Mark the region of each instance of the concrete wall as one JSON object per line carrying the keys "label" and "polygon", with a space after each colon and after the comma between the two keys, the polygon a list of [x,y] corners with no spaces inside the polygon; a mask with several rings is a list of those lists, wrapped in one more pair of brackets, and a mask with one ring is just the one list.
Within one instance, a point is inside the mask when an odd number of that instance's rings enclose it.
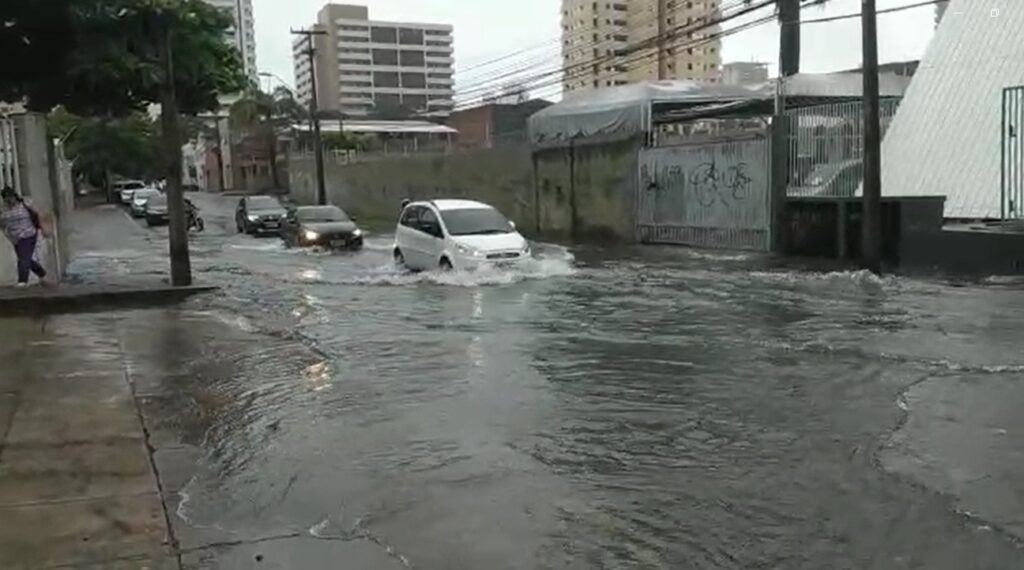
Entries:
{"label": "concrete wall", "polygon": [[[326,160],[325,169],[329,201],[362,219],[371,220],[395,220],[402,200],[453,197],[477,199],[494,205],[525,229],[535,227],[532,182],[529,151],[522,148],[503,148],[446,155],[426,155],[377,160],[353,164],[338,164],[330,157]],[[292,197],[299,203],[310,204],[315,202],[316,188],[312,158],[293,158],[288,170]]]}
{"label": "concrete wall", "polygon": [[[68,258],[67,238],[73,204],[73,189],[69,164],[63,158],[63,154],[48,138],[44,116],[35,114],[23,114],[11,118],[15,125],[16,135],[18,175],[22,194],[41,215],[52,220],[55,236],[39,246],[39,259],[52,275],[59,277]],[[4,238],[0,247],[0,286],[16,283],[16,261],[12,247]]]}
{"label": "concrete wall", "polygon": [[[633,242],[635,234],[634,211],[638,143],[632,141],[606,145],[546,150],[534,154],[525,146],[503,147],[445,155],[404,157],[353,164],[338,164],[329,158],[325,167],[329,201],[366,220],[393,220],[402,200],[450,197],[470,198],[490,203],[512,218],[524,232],[564,238],[606,238]],[[288,170],[292,197],[299,203],[314,204],[316,196],[313,162],[312,158],[293,158]]]}

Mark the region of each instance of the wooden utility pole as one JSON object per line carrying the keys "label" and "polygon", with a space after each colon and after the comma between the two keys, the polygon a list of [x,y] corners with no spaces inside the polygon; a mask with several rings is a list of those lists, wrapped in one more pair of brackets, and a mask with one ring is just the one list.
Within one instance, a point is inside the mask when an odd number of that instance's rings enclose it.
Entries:
{"label": "wooden utility pole", "polygon": [[668,67],[668,56],[667,52],[668,38],[668,25],[667,21],[668,15],[668,0],[657,0],[657,50],[658,80],[665,80],[669,78]]}
{"label": "wooden utility pole", "polygon": [[313,132],[313,142],[315,158],[315,165],[317,188],[317,205],[327,205],[323,149],[319,109],[317,73],[315,58],[314,36],[326,35],[325,31],[312,29],[310,30],[292,30],[291,34],[305,36],[307,40],[307,48],[304,52],[308,58],[310,68],[311,84],[310,114]]}
{"label": "wooden utility pole", "polygon": [[882,240],[881,207],[881,175],[880,171],[881,153],[879,73],[876,4],[875,0],[862,0],[863,83],[864,148],[863,157],[863,165],[864,177],[863,181],[862,256],[865,268],[876,273],[881,272]]}
{"label": "wooden utility pole", "polygon": [[182,184],[182,168],[181,141],[178,112],[174,80],[174,64],[172,42],[174,33],[166,16],[159,27],[162,33],[161,46],[164,76],[161,88],[161,120],[166,159],[166,187],[169,221],[169,249],[171,265],[171,282],[173,286],[188,286],[192,284],[192,279],[187,228],[187,221]]}

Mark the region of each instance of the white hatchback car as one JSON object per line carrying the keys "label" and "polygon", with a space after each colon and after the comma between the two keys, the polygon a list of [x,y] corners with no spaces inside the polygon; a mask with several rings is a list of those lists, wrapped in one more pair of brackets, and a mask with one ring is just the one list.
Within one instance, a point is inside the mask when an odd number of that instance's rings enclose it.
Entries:
{"label": "white hatchback car", "polygon": [[508,266],[520,263],[532,257],[528,241],[516,231],[515,224],[490,205],[468,200],[431,200],[408,203],[403,209],[396,232],[394,256],[397,263],[414,270],[471,270],[486,266]]}

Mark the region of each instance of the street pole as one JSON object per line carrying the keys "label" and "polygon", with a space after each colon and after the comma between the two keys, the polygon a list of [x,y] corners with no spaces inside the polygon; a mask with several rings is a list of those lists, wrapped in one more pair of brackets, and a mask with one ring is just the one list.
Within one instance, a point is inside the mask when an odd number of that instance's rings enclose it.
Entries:
{"label": "street pole", "polygon": [[780,48],[780,76],[785,77],[798,74],[800,70],[801,50],[801,11],[800,0],[778,0],[779,20],[781,25]]}
{"label": "street pole", "polygon": [[305,36],[308,43],[305,51],[310,65],[311,87],[310,113],[313,130],[313,140],[315,159],[315,166],[317,186],[317,205],[327,205],[325,173],[324,168],[323,145],[319,112],[318,88],[315,58],[314,36],[327,34],[321,30],[292,30],[292,34]]}
{"label": "street pole", "polygon": [[187,222],[181,176],[182,172],[181,142],[178,113],[174,81],[174,68],[172,42],[172,33],[169,22],[165,20],[160,27],[162,32],[161,47],[164,71],[163,81],[161,87],[161,117],[167,167],[167,195],[169,222],[169,244],[171,263],[171,282],[173,286],[179,287],[192,285],[192,280],[187,229]]}
{"label": "street pole", "polygon": [[658,0],[657,7],[657,29],[658,37],[657,48],[658,80],[664,80],[668,79],[667,34],[668,34],[667,16],[668,12],[668,0]]}
{"label": "street pole", "polygon": [[799,73],[800,65],[800,0],[778,0],[780,34],[779,77],[776,87],[775,107],[772,122],[770,143],[771,147],[771,207],[772,217],[771,248],[775,253],[784,253],[787,240],[786,227],[787,221],[786,210],[790,170],[790,138],[795,132],[796,125],[790,123],[790,117],[786,116],[785,78]]}
{"label": "street pole", "polygon": [[862,254],[865,268],[875,273],[880,273],[882,250],[880,147],[881,138],[880,129],[880,102],[876,4],[875,0],[862,0],[863,84],[864,143],[863,162],[864,179],[863,183]]}

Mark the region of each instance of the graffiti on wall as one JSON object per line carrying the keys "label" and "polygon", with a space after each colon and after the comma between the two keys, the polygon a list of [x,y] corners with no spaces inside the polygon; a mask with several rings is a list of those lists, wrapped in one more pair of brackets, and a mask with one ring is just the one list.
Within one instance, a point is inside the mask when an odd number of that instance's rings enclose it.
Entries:
{"label": "graffiti on wall", "polygon": [[764,229],[768,221],[768,186],[769,176],[766,141],[761,139],[691,146],[648,148],[641,152],[638,223],[643,224],[665,224],[695,227]]}

